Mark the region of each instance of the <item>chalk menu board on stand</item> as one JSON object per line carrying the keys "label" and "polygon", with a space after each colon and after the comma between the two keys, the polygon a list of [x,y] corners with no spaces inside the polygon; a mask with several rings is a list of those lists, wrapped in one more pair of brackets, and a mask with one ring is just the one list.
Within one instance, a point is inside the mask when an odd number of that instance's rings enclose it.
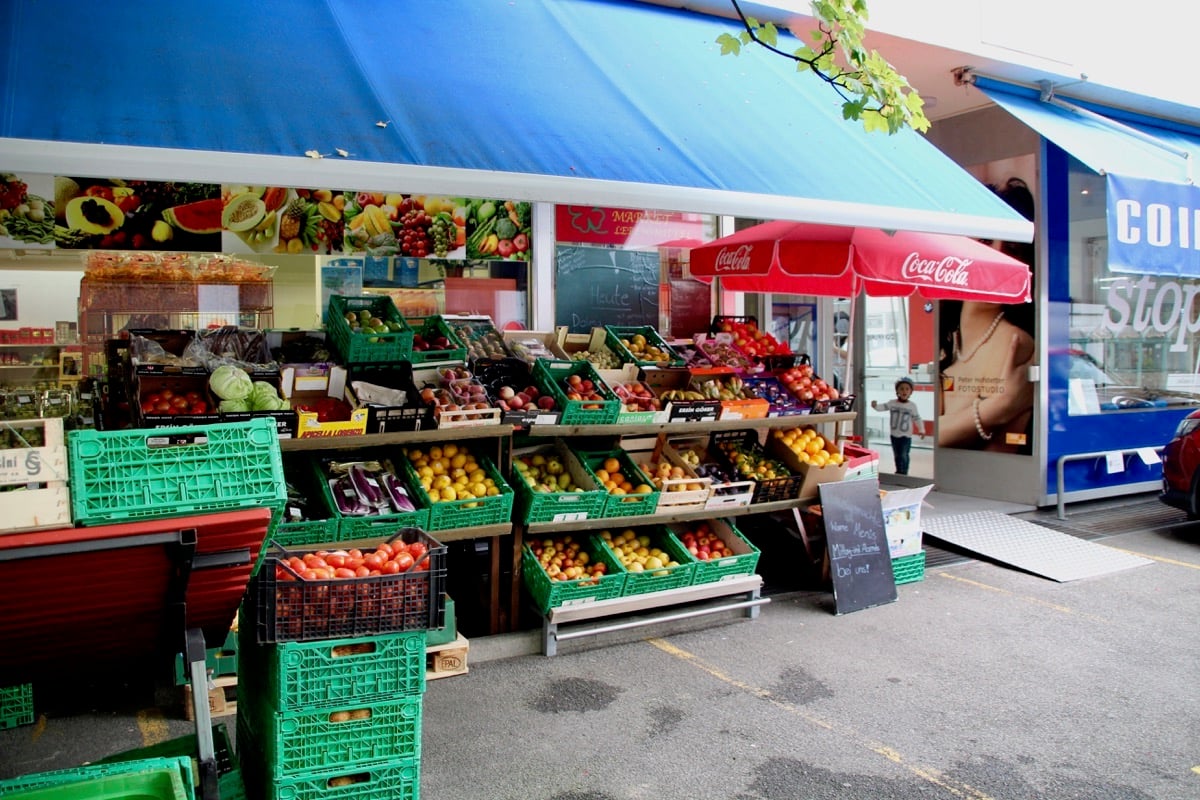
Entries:
{"label": "chalk menu board on stand", "polygon": [[896,601],[897,597],[877,480],[856,480],[819,484],[819,489],[835,604],[835,614],[841,614]]}
{"label": "chalk menu board on stand", "polygon": [[589,333],[593,328],[606,325],[627,326],[659,326],[658,296],[660,273],[660,261],[657,253],[596,247],[558,245],[556,249],[555,325],[567,326],[571,333]]}

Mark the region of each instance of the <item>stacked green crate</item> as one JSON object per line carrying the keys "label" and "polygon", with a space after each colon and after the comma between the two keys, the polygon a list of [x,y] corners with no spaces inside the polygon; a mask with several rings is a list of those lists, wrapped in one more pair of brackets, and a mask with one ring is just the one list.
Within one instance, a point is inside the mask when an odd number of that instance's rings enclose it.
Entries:
{"label": "stacked green crate", "polygon": [[256,644],[253,624],[240,624],[239,699],[237,722],[237,749],[251,794],[265,800],[343,798],[414,798],[418,797],[422,709],[426,667],[426,630],[419,630],[352,638]]}

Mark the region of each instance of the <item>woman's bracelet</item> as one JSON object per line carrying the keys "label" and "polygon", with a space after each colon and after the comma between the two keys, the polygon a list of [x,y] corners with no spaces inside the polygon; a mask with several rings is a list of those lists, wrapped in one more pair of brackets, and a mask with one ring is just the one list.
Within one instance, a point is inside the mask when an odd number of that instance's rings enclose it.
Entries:
{"label": "woman's bracelet", "polygon": [[981,420],[980,411],[980,405],[984,397],[978,396],[974,399],[973,406],[973,415],[975,428],[980,438],[985,441],[991,440],[994,436],[994,432],[985,431]]}

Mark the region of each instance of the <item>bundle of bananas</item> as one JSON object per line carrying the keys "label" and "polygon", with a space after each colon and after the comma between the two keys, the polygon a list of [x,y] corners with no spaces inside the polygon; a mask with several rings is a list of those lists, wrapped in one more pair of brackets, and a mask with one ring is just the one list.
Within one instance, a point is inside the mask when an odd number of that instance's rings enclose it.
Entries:
{"label": "bundle of bananas", "polygon": [[664,401],[698,401],[707,399],[704,394],[699,391],[680,389],[672,389],[659,392],[659,398]]}
{"label": "bundle of bananas", "polygon": [[759,399],[758,395],[738,377],[731,377],[725,382],[715,379],[706,380],[701,383],[699,389],[705,399],[714,399],[724,401],[747,400]]}

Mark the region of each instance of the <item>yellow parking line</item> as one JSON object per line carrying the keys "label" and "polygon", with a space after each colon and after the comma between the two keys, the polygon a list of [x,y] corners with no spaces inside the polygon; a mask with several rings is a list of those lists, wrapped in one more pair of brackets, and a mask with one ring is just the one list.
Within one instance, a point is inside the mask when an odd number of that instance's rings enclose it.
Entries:
{"label": "yellow parking line", "polygon": [[161,711],[156,708],[140,710],[136,716],[136,723],[141,734],[144,746],[151,746],[165,741],[168,737],[169,729]]}
{"label": "yellow parking line", "polygon": [[811,724],[841,736],[864,748],[885,758],[925,781],[946,790],[956,797],[972,800],[994,800],[992,796],[970,786],[956,781],[935,768],[908,763],[898,751],[882,743],[871,740],[845,725],[835,723],[773,696],[769,690],[742,681],[703,661],[695,655],[658,638],[650,638],[646,641],[666,653],[692,665],[725,683],[766,701],[777,707],[797,716]]}
{"label": "yellow parking line", "polygon": [[[1132,555],[1158,562],[1171,565],[1194,569],[1200,569],[1200,564],[1189,562],[1180,561],[1173,559],[1148,554],[1136,551],[1113,547],[1111,548]],[[1105,545],[1110,547],[1112,545]]]}
{"label": "yellow parking line", "polygon": [[1005,589],[944,572],[938,572],[937,576],[985,590],[1010,596],[1023,601],[1062,613],[1087,619],[1103,624],[1110,624],[1110,621],[1104,618],[1076,610],[1071,607],[1049,602],[1035,597],[1020,595]]}

